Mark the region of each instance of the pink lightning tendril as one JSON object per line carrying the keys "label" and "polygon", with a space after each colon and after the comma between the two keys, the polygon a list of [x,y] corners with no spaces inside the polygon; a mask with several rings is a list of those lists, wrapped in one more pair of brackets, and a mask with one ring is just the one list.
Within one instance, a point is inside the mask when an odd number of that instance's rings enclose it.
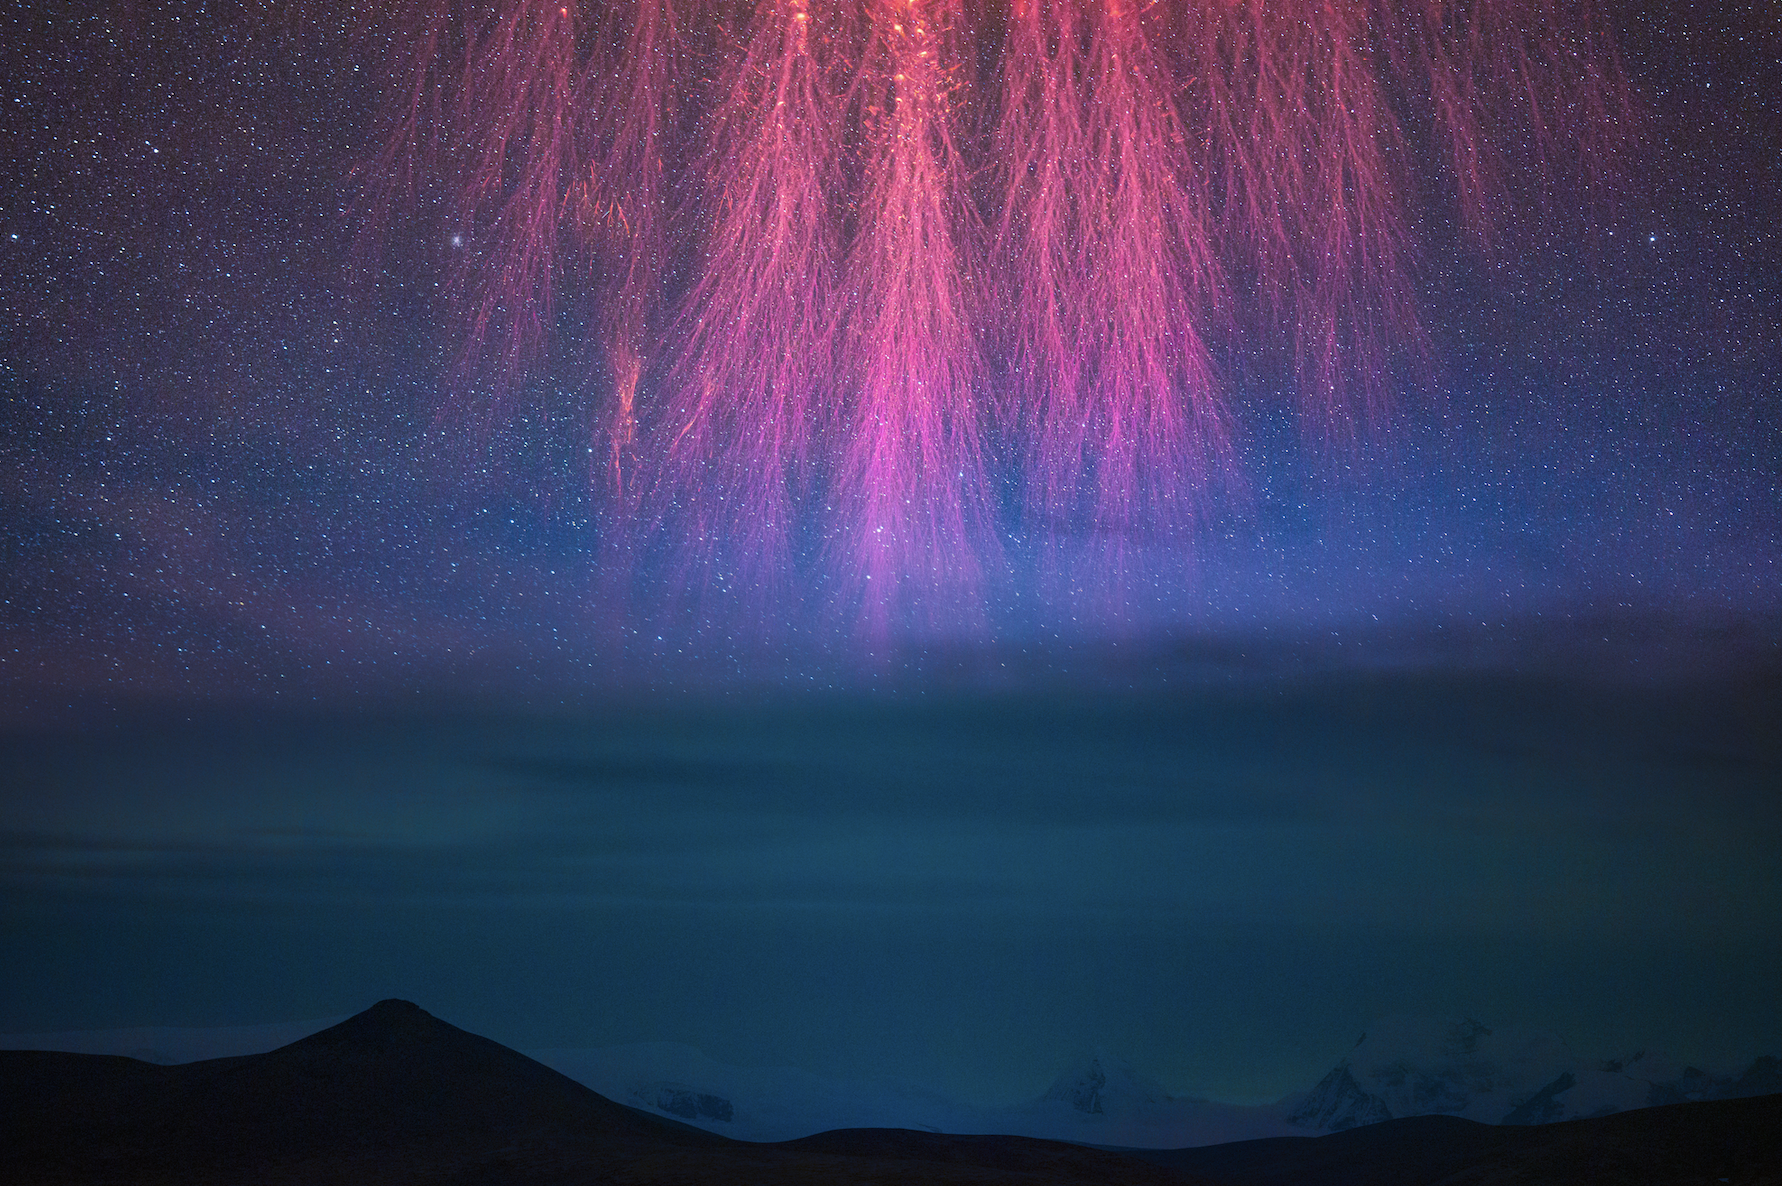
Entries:
{"label": "pink lightning tendril", "polygon": [[[1512,211],[1523,202],[1550,205],[1548,182],[1570,172],[1593,205],[1612,205],[1612,191],[1626,169],[1625,146],[1639,135],[1639,116],[1604,13],[1592,0],[1525,0],[1517,5],[1477,0],[1425,0],[1408,8],[1409,32],[1388,44],[1414,48],[1396,53],[1395,67],[1408,83],[1426,85],[1432,118],[1444,147],[1462,222],[1479,247],[1491,253]],[[1532,194],[1512,192],[1515,181],[1539,179]]]}
{"label": "pink lightning tendril", "polygon": [[596,334],[611,377],[612,397],[595,436],[605,439],[611,482],[620,498],[633,494],[626,482],[636,459],[640,384],[662,326],[664,278],[670,266],[673,238],[670,214],[669,146],[673,138],[679,62],[684,52],[676,11],[693,0],[628,0],[607,8],[598,39],[601,44],[624,46],[605,79],[591,89],[590,102],[598,112],[595,130],[597,168],[586,171],[574,193],[576,215],[586,238],[598,244],[588,282],[597,296]]}
{"label": "pink lightning tendril", "polygon": [[1150,22],[1162,20],[1163,7],[1132,0],[1028,0],[1015,8],[1004,70],[1006,94],[998,140],[1009,191],[997,244],[1015,294],[1015,382],[1018,404],[1027,411],[1027,507],[1031,520],[1048,541],[1085,537],[1094,541],[1067,582],[1091,581],[1117,595],[1136,545],[1192,527],[1213,477],[1228,470],[1230,430],[1202,327],[1222,322],[1223,283],[1202,195],[1193,188],[1193,165],[1167,65],[1157,50]]}
{"label": "pink lightning tendril", "polygon": [[754,14],[734,70],[710,125],[705,174],[711,231],[704,245],[706,265],[689,294],[676,329],[678,358],[668,378],[666,405],[654,432],[663,442],[656,515],[680,526],[684,545],[672,563],[690,589],[734,586],[772,604],[784,592],[801,505],[818,486],[819,443],[833,434],[832,394],[839,386],[832,328],[841,246],[838,194],[842,184],[839,109],[842,99],[831,60],[835,21],[826,0],[762,0]]}
{"label": "pink lightning tendril", "polygon": [[845,304],[836,325],[848,408],[834,495],[846,601],[868,637],[877,639],[906,626],[924,630],[979,619],[986,565],[997,554],[982,441],[986,367],[976,326],[982,314],[981,267],[976,248],[983,232],[970,196],[960,137],[964,16],[961,0],[867,0],[871,39],[858,90],[867,143],[857,225],[844,265]]}
{"label": "pink lightning tendril", "polygon": [[1374,61],[1373,36],[1366,0],[1328,0],[1316,6],[1316,21],[1301,7],[1242,0],[1203,27],[1201,53],[1206,75],[1207,142],[1214,181],[1221,191],[1227,252],[1253,286],[1252,317],[1274,340],[1288,342],[1309,433],[1320,439],[1350,439],[1357,423],[1381,418],[1389,404],[1395,351],[1408,351],[1418,363],[1428,351],[1413,278],[1417,252],[1406,218],[1405,140]]}

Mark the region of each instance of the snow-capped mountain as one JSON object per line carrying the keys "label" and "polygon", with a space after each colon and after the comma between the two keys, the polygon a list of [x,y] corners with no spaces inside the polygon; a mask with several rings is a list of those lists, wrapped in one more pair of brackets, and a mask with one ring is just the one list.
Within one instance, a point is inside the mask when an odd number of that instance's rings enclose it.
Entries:
{"label": "snow-capped mountain", "polygon": [[1113,1146],[1177,1148],[1294,1134],[1276,1105],[1248,1106],[1170,1095],[1161,1084],[1103,1049],[1082,1056],[1033,1103],[987,1111],[978,1118],[982,1127],[969,1130],[1031,1136]]}
{"label": "snow-capped mountain", "polygon": [[1337,1131],[1392,1118],[1428,1114],[1451,1114],[1488,1123],[1500,1122],[1515,1107],[1576,1066],[1576,1060],[1558,1037],[1538,1031],[1488,1028],[1475,1021],[1395,1016],[1376,1023],[1349,1054],[1286,1117],[1291,1123],[1323,1131]]}
{"label": "snow-capped mountain", "polygon": [[1171,1099],[1157,1082],[1140,1075],[1127,1063],[1099,1049],[1077,1068],[1060,1076],[1042,1096],[1042,1102],[1061,1102],[1086,1115],[1125,1115],[1153,1109]]}
{"label": "snow-capped mountain", "polygon": [[1760,1058],[1741,1073],[1711,1073],[1661,1055],[1642,1052],[1628,1059],[1591,1062],[1579,1059],[1557,1035],[1535,1030],[1486,1026],[1473,1019],[1394,1017],[1378,1022],[1312,1091],[1285,1109],[1285,1120],[1303,1130],[1338,1131],[1387,1119],[1443,1113],[1492,1124],[1540,1124],[1692,1099],[1725,1098],[1782,1091],[1782,1068],[1774,1058]]}

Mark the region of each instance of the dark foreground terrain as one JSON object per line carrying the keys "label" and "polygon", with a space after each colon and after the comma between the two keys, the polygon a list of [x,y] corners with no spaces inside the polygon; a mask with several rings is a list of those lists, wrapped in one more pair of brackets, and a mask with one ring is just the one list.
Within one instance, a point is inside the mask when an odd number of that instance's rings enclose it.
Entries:
{"label": "dark foreground terrain", "polygon": [[1274,1138],[1190,1149],[1129,1151],[1135,1156],[1238,1186],[1489,1186],[1523,1184],[1563,1186],[1658,1186],[1662,1184],[1782,1184],[1782,1094],[1735,1100],[1679,1104],[1541,1126],[1497,1126],[1437,1115],[1398,1119],[1315,1138]]}
{"label": "dark foreground terrain", "polygon": [[1676,1106],[1537,1128],[1497,1128],[1437,1116],[1396,1121],[1326,1137],[1249,1142],[1194,1150],[1115,1152],[1033,1139],[885,1130],[840,1131],[769,1146],[737,1142],[623,1107],[512,1050],[439,1021],[409,1002],[387,1001],[337,1026],[270,1053],[165,1067],[120,1057],[27,1051],[0,1051],[0,1178],[9,1183],[418,1183],[487,1184],[1027,1183],[1327,1186],[1520,1183],[1725,1183],[1782,1186],[1782,1096]]}

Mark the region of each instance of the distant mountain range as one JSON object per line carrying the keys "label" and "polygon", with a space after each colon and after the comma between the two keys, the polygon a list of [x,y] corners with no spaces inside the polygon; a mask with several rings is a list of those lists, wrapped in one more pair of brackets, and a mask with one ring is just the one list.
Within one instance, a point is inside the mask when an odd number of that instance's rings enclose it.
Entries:
{"label": "distant mountain range", "polygon": [[1622,1060],[1579,1060],[1557,1036],[1539,1031],[1484,1026],[1475,1020],[1398,1017],[1381,1020],[1316,1086],[1268,1105],[1246,1106],[1175,1096],[1116,1056],[1102,1050],[1085,1056],[1030,1103],[1000,1108],[973,1108],[909,1085],[891,1082],[836,1083],[792,1069],[740,1068],[716,1063],[689,1047],[655,1044],[597,1049],[535,1051],[533,1056],[610,1097],[746,1140],[782,1140],[834,1127],[893,1126],[966,1133],[1007,1133],[1122,1147],[1180,1148],[1256,1139],[1337,1132],[1394,1119],[1445,1114],[1487,1124],[1544,1124],[1680,1102],[1741,1098],[1782,1092],[1782,1060],[1766,1055],[1735,1071],[1708,1072],[1658,1053],[1638,1052]]}
{"label": "distant mountain range", "polygon": [[[1472,1019],[1396,1017],[1380,1020],[1316,1086],[1268,1105],[1245,1106],[1174,1095],[1107,1050],[1086,1054],[1032,1101],[1008,1107],[973,1107],[913,1084],[890,1080],[834,1081],[788,1067],[738,1067],[711,1060],[693,1047],[666,1043],[528,1051],[529,1056],[609,1099],[660,1117],[746,1141],[785,1141],[840,1128],[897,1128],[954,1133],[1007,1134],[1108,1146],[1170,1149],[1342,1131],[1395,1119],[1446,1114],[1485,1124],[1546,1124],[1674,1103],[1742,1098],[1782,1092],[1782,1060],[1766,1055],[1743,1067],[1709,1071],[1651,1051],[1611,1060],[1580,1060],[1555,1034],[1482,1024]],[[154,1029],[0,1037],[0,1048],[22,1046],[113,1054],[166,1064],[279,1047],[325,1026],[317,1023],[205,1030]]]}
{"label": "distant mountain range", "polygon": [[[745,1143],[613,1101],[524,1055],[440,1021],[410,1002],[386,1001],[352,1018],[269,1052],[167,1065],[116,1055],[30,1050],[0,1050],[0,1141],[8,1183],[220,1186],[224,1183],[401,1183],[470,1186],[668,1185],[891,1183],[1166,1186],[1430,1186],[1442,1183],[1500,1186],[1599,1181],[1635,1186],[1693,1182],[1771,1186],[1782,1181],[1782,1095],[1671,1104],[1633,1114],[1536,1126],[1484,1125],[1448,1114],[1386,1120],[1327,1136],[1278,1138],[1177,1150],[1110,1150],[1012,1135],[955,1135],[899,1128],[839,1129],[780,1143]],[[1127,1068],[1097,1055],[1035,1105],[1087,1117],[1175,1104]],[[690,1089],[656,1093],[652,1108],[725,1124],[717,1098]],[[1425,1090],[1409,1072],[1396,1087]],[[1481,1032],[1461,1062],[1480,1055]]]}

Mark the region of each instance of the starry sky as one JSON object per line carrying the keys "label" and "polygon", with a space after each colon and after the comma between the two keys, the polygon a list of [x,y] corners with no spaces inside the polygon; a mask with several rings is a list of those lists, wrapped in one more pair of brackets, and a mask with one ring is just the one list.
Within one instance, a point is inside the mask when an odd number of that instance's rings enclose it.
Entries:
{"label": "starry sky", "polygon": [[1616,6],[1627,62],[1652,124],[1624,202],[1491,264],[1464,252],[1434,195],[1419,212],[1430,257],[1421,278],[1442,373],[1359,450],[1334,459],[1302,443],[1292,411],[1260,381],[1232,393],[1248,487],[1120,626],[1004,598],[984,635],[924,642],[866,664],[818,629],[766,648],[706,623],[615,612],[605,596],[604,503],[589,490],[572,365],[542,374],[508,425],[475,440],[439,409],[450,343],[434,298],[453,244],[423,219],[370,248],[351,209],[379,93],[374,60],[342,28],[193,0],[162,5],[35,5],[0,20],[0,770],[0,920],[12,972],[0,987],[0,1032],[338,1016],[394,995],[514,1046],[686,1041],[723,1060],[907,1076],[983,1101],[1036,1093],[1072,1052],[1102,1043],[1177,1090],[1252,1101],[1310,1085],[1380,1014],[1460,1014],[1557,1030],[1588,1056],[1651,1046],[1725,1062],[1781,1049],[1776,805],[1782,642],[1782,40],[1754,5]]}

